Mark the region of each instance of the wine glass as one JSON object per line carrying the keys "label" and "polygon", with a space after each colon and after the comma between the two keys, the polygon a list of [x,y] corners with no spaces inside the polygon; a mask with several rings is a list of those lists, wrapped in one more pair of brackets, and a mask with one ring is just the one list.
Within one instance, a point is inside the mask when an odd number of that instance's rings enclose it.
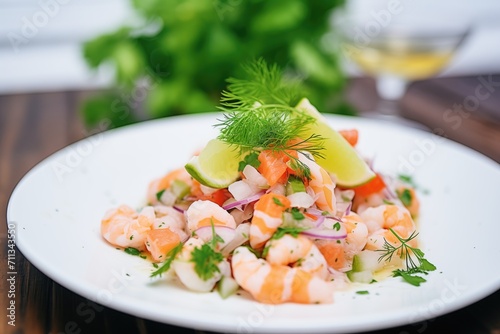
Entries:
{"label": "wine glass", "polygon": [[391,2],[382,2],[387,7],[352,7],[349,2],[333,16],[333,30],[340,45],[340,50],[346,57],[354,62],[360,70],[376,80],[376,87],[379,99],[375,112],[366,113],[365,116],[388,118],[415,126],[415,124],[401,117],[398,105],[405,92],[409,83],[413,81],[427,79],[435,76],[448,65],[453,56],[470,31],[469,25],[461,21],[457,22],[453,17],[440,17],[434,13],[434,19],[430,19],[421,13],[404,11],[390,6]]}

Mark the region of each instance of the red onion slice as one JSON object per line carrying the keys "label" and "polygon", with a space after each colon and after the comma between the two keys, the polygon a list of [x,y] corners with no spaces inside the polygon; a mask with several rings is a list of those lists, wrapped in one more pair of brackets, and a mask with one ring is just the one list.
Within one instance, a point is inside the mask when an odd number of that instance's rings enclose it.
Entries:
{"label": "red onion slice", "polygon": [[310,208],[306,209],[306,212],[311,214],[319,218],[320,217],[328,218],[342,223],[343,222],[341,219],[331,215],[324,215],[324,211],[314,208]]}
{"label": "red onion slice", "polygon": [[174,209],[179,212],[182,213],[186,212],[185,211],[185,210],[179,207],[174,205],[173,208]]}
{"label": "red onion slice", "polygon": [[323,224],[325,220],[325,216],[321,215],[322,216],[317,216],[317,219],[315,223],[315,227],[318,228]]}
{"label": "red onion slice", "polygon": [[251,203],[258,200],[259,198],[266,192],[262,191],[261,192],[241,200],[232,202],[228,204],[222,206],[223,209],[228,210],[247,204]]}
{"label": "red onion slice", "polygon": [[313,229],[309,229],[302,232],[301,233],[312,238],[319,239],[336,240],[345,239],[347,236],[345,229],[341,229],[338,231],[334,229],[312,228]]}

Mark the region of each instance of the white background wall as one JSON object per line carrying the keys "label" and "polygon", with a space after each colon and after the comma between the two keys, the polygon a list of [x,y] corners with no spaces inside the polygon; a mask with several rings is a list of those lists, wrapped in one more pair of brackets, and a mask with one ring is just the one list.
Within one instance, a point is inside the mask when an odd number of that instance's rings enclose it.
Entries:
{"label": "white background wall", "polygon": [[[107,86],[111,81],[112,73],[108,70],[104,69],[96,73],[90,71],[82,59],[80,46],[82,42],[104,32],[111,31],[124,23],[138,23],[127,0],[0,0],[0,94],[67,89],[81,89]],[[429,29],[434,24],[443,20],[453,20],[459,22],[474,22],[474,30],[447,69],[439,76],[500,73],[500,0],[482,0],[476,1],[462,0],[353,0],[348,4],[361,11],[369,18],[373,19],[370,13],[387,7],[390,1],[396,1],[405,9],[397,19],[412,19],[416,24]],[[360,75],[356,68],[346,60],[345,66],[350,75]]]}

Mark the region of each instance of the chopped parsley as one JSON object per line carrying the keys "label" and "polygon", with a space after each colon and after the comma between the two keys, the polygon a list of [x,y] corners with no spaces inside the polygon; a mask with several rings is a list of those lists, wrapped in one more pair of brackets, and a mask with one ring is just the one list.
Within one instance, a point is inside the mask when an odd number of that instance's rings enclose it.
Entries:
{"label": "chopped parsley", "polygon": [[137,249],[132,247],[128,247],[123,250],[128,254],[136,256],[138,256],[142,253]]}
{"label": "chopped parsley", "polygon": [[301,220],[305,219],[305,218],[304,214],[297,208],[295,207],[291,209],[291,211],[292,217],[296,220]]}
{"label": "chopped parsley", "polygon": [[213,277],[215,274],[220,272],[218,265],[224,259],[223,255],[219,252],[215,250],[216,246],[219,242],[223,242],[222,238],[215,233],[215,228],[213,222],[211,222],[213,239],[209,243],[205,243],[200,247],[196,247],[191,253],[192,258],[189,260],[195,264],[194,268],[198,276],[205,281]]}
{"label": "chopped parsley", "polygon": [[165,191],[165,189],[164,189],[162,190],[161,190],[156,193],[156,197],[159,202],[161,198]]}
{"label": "chopped parsley", "polygon": [[279,206],[284,207],[284,204],[276,197],[272,197],[274,203]]}
{"label": "chopped parsley", "polygon": [[397,194],[402,203],[407,207],[409,207],[412,205],[413,197],[411,191],[408,189],[407,188],[397,191]]}
{"label": "chopped parsley", "polygon": [[246,166],[246,165],[250,165],[254,167],[254,168],[258,168],[260,166],[260,162],[258,159],[259,154],[256,152],[252,152],[250,153],[244,157],[244,160],[239,162],[238,171],[243,171]]}

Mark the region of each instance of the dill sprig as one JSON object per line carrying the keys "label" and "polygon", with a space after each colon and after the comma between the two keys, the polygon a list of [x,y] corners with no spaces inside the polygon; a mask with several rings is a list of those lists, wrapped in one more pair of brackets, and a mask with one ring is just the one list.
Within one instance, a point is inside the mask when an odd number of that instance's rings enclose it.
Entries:
{"label": "dill sprig", "polygon": [[223,91],[221,101],[223,111],[232,110],[253,109],[257,103],[265,108],[274,106],[287,107],[293,106],[300,100],[302,88],[299,81],[290,80],[284,81],[282,72],[276,64],[268,66],[265,60],[261,58],[260,59],[242,66],[243,70],[247,75],[248,79],[228,78],[228,90]]}
{"label": "dill sprig", "polygon": [[278,108],[274,109],[264,109],[259,107],[250,111],[237,111],[226,113],[221,121],[217,126],[221,127],[218,139],[239,147],[241,151],[263,150],[284,151],[293,150],[297,151],[302,150],[308,151],[315,156],[322,156],[323,145],[321,136],[315,134],[306,136],[305,134],[306,126],[314,122],[314,118],[310,116],[294,117],[290,117],[290,112],[284,112]]}
{"label": "dill sprig", "polygon": [[[294,107],[300,98],[301,88],[299,82],[290,79],[285,81],[281,70],[275,65],[268,66],[262,58],[245,66],[244,69],[247,74],[247,79],[229,78],[228,90],[222,91],[221,105],[219,109],[223,111],[224,115],[215,126],[220,128],[219,139],[238,148],[241,153],[268,150],[285,152],[290,151],[307,151],[316,157],[322,157],[323,143],[324,138],[316,134],[308,134],[307,130],[317,120],[312,116]],[[305,164],[288,154],[297,167],[307,175],[308,168]]]}
{"label": "dill sprig", "polygon": [[418,232],[412,232],[409,237],[405,239],[400,236],[390,227],[390,232],[399,240],[400,244],[397,247],[385,240],[383,247],[384,248],[378,251],[383,252],[378,261],[385,261],[390,262],[393,256],[398,253],[405,263],[405,269],[398,269],[393,271],[393,277],[401,276],[404,280],[413,285],[418,286],[427,280],[417,274],[428,274],[428,272],[436,270],[436,267],[426,259],[423,251],[418,248],[413,247],[409,245],[409,242],[418,236]]}

